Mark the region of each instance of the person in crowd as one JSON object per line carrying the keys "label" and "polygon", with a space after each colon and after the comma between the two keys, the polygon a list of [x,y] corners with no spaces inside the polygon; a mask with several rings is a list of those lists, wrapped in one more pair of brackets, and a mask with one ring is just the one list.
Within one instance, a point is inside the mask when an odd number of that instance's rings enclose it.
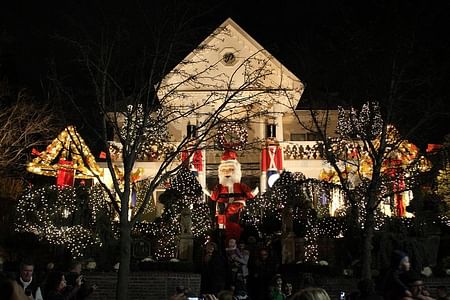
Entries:
{"label": "person in crowd", "polygon": [[33,276],[35,267],[33,262],[29,261],[23,261],[20,265],[19,274],[16,279],[17,283],[22,287],[24,291],[26,296],[31,296],[33,300],[43,300],[42,292],[39,281]]}
{"label": "person in crowd", "polygon": [[390,268],[387,272],[382,281],[380,289],[383,293],[384,300],[396,300],[404,296],[411,296],[407,286],[401,278],[403,274],[409,271],[411,267],[408,255],[404,252],[399,250],[394,250],[391,256],[391,264]]}
{"label": "person in crowd", "polygon": [[445,286],[439,286],[436,288],[437,296],[436,300],[450,300],[450,294],[449,296],[447,290]]}
{"label": "person in crowd", "polygon": [[233,288],[235,292],[241,294],[247,290],[246,285],[246,278],[248,274],[248,270],[247,266],[249,257],[248,253],[241,251],[241,248],[238,248],[235,239],[229,239],[228,243],[228,247],[226,248],[227,264],[228,277],[229,286]]}
{"label": "person in crowd", "polygon": [[272,279],[272,283],[270,287],[270,291],[269,298],[271,300],[285,300],[286,298],[283,292],[283,282],[282,278],[280,274],[276,274],[274,278]]}
{"label": "person in crowd", "polygon": [[313,276],[313,274],[309,273],[304,273],[301,275],[300,282],[300,289],[303,289],[316,286],[315,284],[315,280]]}
{"label": "person in crowd", "polygon": [[328,294],[324,289],[320,288],[313,287],[309,287],[301,290],[297,293],[293,295],[294,296],[290,299],[297,300],[330,300],[330,298]]}
{"label": "person in crowd", "polygon": [[246,245],[242,240],[240,243],[239,241],[238,248],[239,249],[241,256],[241,260],[240,260],[242,272],[243,280],[246,286],[248,276],[249,274],[249,270],[248,266],[250,257],[250,252],[251,251],[247,250]]}
{"label": "person in crowd", "polygon": [[250,291],[250,295],[252,299],[266,299],[268,292],[268,288],[270,285],[272,279],[277,272],[277,267],[271,258],[269,254],[269,249],[263,248],[259,250],[258,256],[250,273],[249,279]]}
{"label": "person in crowd", "polygon": [[217,245],[213,242],[209,242],[205,245],[204,252],[202,259],[201,272],[201,294],[213,294],[217,295],[219,292],[225,288],[225,279],[226,270],[225,259],[219,254]]}
{"label": "person in crowd", "polygon": [[64,273],[57,271],[49,273],[47,279],[47,283],[45,287],[45,300],[75,300],[77,293],[80,288],[82,284],[83,277],[81,274],[76,280],[75,286],[68,288],[66,282],[65,278]]}
{"label": "person in crowd", "polygon": [[423,281],[418,273],[412,270],[408,271],[403,274],[401,279],[405,282],[408,288],[408,293],[407,293],[403,296],[402,300],[411,300],[415,299],[424,300],[433,300],[435,299],[430,296],[430,294],[426,289]]}
{"label": "person in crowd", "polygon": [[[65,275],[66,283],[69,289],[73,289],[77,284],[77,278],[81,276],[82,266],[81,262],[77,261],[73,261],[70,265],[69,270],[69,272]],[[85,282],[84,277],[83,278],[82,283],[83,283],[77,291],[75,299],[78,300],[83,300],[85,299],[94,292],[97,288],[96,284],[91,285]]]}
{"label": "person in crowd", "polygon": [[291,283],[287,282],[288,283],[285,283],[283,291],[285,295],[286,299],[286,300],[290,300],[292,298],[293,294],[293,287]]}
{"label": "person in crowd", "polygon": [[16,282],[18,281],[13,280],[5,275],[0,273],[0,299],[5,300],[29,300],[31,296],[30,297],[26,296],[24,291],[22,287]]}
{"label": "person in crowd", "polygon": [[45,269],[40,278],[41,278],[41,285],[42,287],[46,285],[47,275],[55,270],[55,264],[52,262],[50,262],[46,265]]}

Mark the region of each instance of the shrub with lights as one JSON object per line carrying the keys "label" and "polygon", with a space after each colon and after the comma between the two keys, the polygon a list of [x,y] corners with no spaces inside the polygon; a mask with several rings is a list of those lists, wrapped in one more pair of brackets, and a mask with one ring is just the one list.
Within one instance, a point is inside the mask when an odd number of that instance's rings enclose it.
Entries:
{"label": "shrub with lights", "polygon": [[191,171],[183,167],[171,181],[170,187],[160,196],[160,201],[164,206],[164,211],[161,217],[155,221],[156,239],[155,250],[154,255],[157,260],[167,260],[176,257],[178,241],[178,237],[181,231],[180,222],[180,215],[183,208],[190,208],[192,220],[192,233],[195,238],[201,240],[205,239],[207,234],[211,230],[212,222],[209,207],[203,198],[202,188],[197,179]]}
{"label": "shrub with lights", "polygon": [[[33,233],[41,239],[48,241],[50,244],[63,246],[69,250],[73,258],[83,257],[87,248],[94,245],[101,245],[101,240],[99,236],[98,223],[99,219],[106,220],[110,224],[109,208],[101,186],[96,186],[90,187],[84,186],[60,188],[54,185],[36,188],[32,187],[28,188],[18,202],[17,208],[16,231]],[[102,216],[107,213],[106,217]]]}
{"label": "shrub with lights", "polygon": [[305,262],[317,262],[318,258],[318,252],[317,239],[321,237],[341,237],[345,232],[345,223],[342,217],[331,217],[329,212],[332,194],[334,189],[339,188],[334,184],[328,183],[323,181],[311,179],[306,179],[303,174],[284,171],[272,187],[264,194],[259,196],[249,203],[243,219],[249,226],[253,226],[257,228],[261,234],[270,235],[280,231],[282,222],[282,212],[285,207],[293,207],[293,220],[297,235],[305,238]]}

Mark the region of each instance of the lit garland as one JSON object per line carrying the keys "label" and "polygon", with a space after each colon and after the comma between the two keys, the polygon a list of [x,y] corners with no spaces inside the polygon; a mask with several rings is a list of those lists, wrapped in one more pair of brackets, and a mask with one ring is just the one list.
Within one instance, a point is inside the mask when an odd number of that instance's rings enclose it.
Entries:
{"label": "lit garland", "polygon": [[237,122],[226,122],[219,125],[217,132],[216,143],[221,151],[226,149],[239,151],[244,149],[248,139],[248,132],[246,128],[241,124]]}
{"label": "lit garland", "polygon": [[99,186],[95,186],[91,188],[85,187],[59,189],[54,185],[41,188],[29,188],[19,200],[17,208],[16,231],[33,233],[41,239],[45,239],[52,244],[65,246],[71,253],[74,258],[83,256],[83,251],[89,246],[101,244],[96,231],[97,216],[109,211],[105,196]]}
{"label": "lit garland", "polygon": [[74,175],[75,178],[88,179],[92,178],[96,175],[102,175],[103,171],[97,164],[94,157],[82,138],[73,126],[69,126],[61,132],[56,139],[53,140],[51,144],[47,146],[46,150],[42,152],[34,151],[33,153],[38,156],[30,162],[27,167],[28,171],[36,174],[48,176],[57,176],[57,172],[62,166],[58,163],[60,159],[69,160],[70,158],[73,165],[69,167],[75,171]]}
{"label": "lit garland", "polygon": [[319,235],[319,231],[317,225],[316,219],[313,215],[313,210],[310,209],[306,211],[306,223],[305,246],[305,262],[317,262],[318,258],[318,246],[317,239]]}

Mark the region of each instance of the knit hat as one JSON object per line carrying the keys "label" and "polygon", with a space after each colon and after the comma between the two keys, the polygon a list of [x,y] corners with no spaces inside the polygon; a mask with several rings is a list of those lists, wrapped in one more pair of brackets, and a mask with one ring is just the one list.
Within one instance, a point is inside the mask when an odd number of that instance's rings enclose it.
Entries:
{"label": "knit hat", "polygon": [[391,266],[394,268],[398,268],[401,262],[404,258],[408,256],[406,253],[400,250],[394,250],[391,257]]}

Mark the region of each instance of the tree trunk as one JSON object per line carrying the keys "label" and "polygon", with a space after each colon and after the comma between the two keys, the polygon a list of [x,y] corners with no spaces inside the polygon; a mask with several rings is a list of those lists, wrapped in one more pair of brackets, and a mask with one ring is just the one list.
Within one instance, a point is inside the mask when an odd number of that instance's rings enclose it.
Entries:
{"label": "tree trunk", "polygon": [[372,266],[372,243],[374,232],[374,211],[368,208],[366,218],[364,225],[363,234],[362,260],[361,279],[372,279],[371,264]]}
{"label": "tree trunk", "polygon": [[130,269],[131,247],[131,226],[128,220],[128,212],[126,212],[126,217],[124,221],[122,218],[123,212],[121,213],[120,234],[120,264],[118,274],[116,294],[116,300],[128,300],[128,290]]}

